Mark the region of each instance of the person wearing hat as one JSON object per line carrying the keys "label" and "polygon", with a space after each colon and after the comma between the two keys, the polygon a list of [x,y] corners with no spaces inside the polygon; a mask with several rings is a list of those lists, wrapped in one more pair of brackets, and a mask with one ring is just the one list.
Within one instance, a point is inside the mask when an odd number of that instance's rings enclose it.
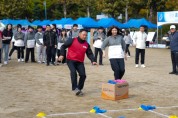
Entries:
{"label": "person wearing hat", "polygon": [[75,38],[78,37],[80,29],[79,31],[78,26],[77,24],[74,24],[71,31],[69,32],[69,36],[67,37],[71,38]]}
{"label": "person wearing hat", "polygon": [[103,27],[99,27],[96,33],[94,35],[94,39],[93,37],[94,41],[94,42],[93,46],[95,47],[95,60],[97,63],[97,58],[99,52],[99,65],[103,65],[102,56],[103,58],[103,53],[101,49],[102,42],[105,40],[106,36],[104,30],[104,28]]}
{"label": "person wearing hat", "polygon": [[28,63],[30,52],[31,54],[31,62],[35,62],[35,56],[34,52],[35,44],[35,35],[33,27],[29,26],[28,31],[25,36],[25,40],[24,41],[26,49],[25,63]]}
{"label": "person wearing hat", "polygon": [[37,52],[37,62],[40,63],[45,63],[46,61],[46,49],[43,42],[43,39],[42,26],[37,26],[37,33],[35,35],[36,46]]}
{"label": "person wearing hat", "polygon": [[169,35],[170,43],[171,54],[172,66],[172,72],[168,73],[170,74],[173,74],[178,75],[178,69],[177,71],[178,67],[178,32],[176,30],[176,26],[175,25],[171,25],[170,28],[170,30],[171,34]]}
{"label": "person wearing hat", "polygon": [[[64,59],[65,53],[65,49],[68,48],[67,59],[67,64],[69,68],[70,72],[72,87],[72,91],[74,91],[77,97],[83,95],[82,89],[83,89],[86,77],[85,69],[84,64],[85,55],[86,53],[88,57],[91,61],[93,65],[95,65],[97,64],[94,59],[94,56],[89,44],[88,44],[86,40],[87,36],[87,31],[85,29],[81,29],[83,30],[80,30],[79,35],[78,37],[72,39],[68,39],[61,47],[61,51],[59,59],[59,61],[62,61]],[[79,82],[77,80],[77,72],[78,72],[80,77]]]}

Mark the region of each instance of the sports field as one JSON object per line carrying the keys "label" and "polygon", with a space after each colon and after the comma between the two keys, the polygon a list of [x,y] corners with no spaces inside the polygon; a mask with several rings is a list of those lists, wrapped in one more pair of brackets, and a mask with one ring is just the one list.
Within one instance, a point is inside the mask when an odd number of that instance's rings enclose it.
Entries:
{"label": "sports field", "polygon": [[[105,118],[103,117],[117,118],[120,116],[124,116],[126,118],[165,118],[171,115],[178,115],[178,75],[171,75],[167,74],[172,70],[172,68],[169,49],[158,49],[152,48],[146,49],[146,57],[145,62],[146,68],[135,68],[134,60],[135,56],[134,55],[135,51],[133,47],[131,47],[131,57],[126,62],[126,72],[123,78],[129,82],[129,98],[117,101],[103,100],[101,97],[101,84],[106,83],[109,79],[113,79],[113,71],[112,71],[107,57],[103,61],[104,66],[92,66],[86,57],[85,63],[87,78],[83,92],[86,94],[82,97],[75,96],[71,89],[70,74],[67,65],[51,66],[47,66],[43,64],[31,63],[18,63],[16,57],[16,53],[14,53],[12,59],[8,65],[0,68],[0,118],[35,118],[36,114],[42,111],[48,115],[52,115],[57,114],[48,118]],[[136,110],[141,104],[154,105],[158,107],[155,111],[157,113]],[[96,104],[99,108],[109,110],[103,116],[98,114],[88,113]],[[74,114],[62,114],[65,113],[76,113]],[[112,110],[118,110],[116,111],[110,111]],[[77,112],[84,112],[80,113]]]}

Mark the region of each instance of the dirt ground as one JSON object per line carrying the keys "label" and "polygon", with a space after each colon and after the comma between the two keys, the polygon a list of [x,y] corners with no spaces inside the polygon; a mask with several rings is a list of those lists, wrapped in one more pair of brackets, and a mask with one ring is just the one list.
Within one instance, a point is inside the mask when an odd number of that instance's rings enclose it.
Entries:
{"label": "dirt ground", "polygon": [[[131,109],[138,108],[142,104],[150,105],[154,105],[158,107],[167,107],[165,108],[159,108],[154,111],[167,115],[178,115],[178,108],[173,108],[169,106],[178,106],[178,76],[168,74],[172,69],[170,57],[170,53],[169,49],[158,49],[152,48],[146,49],[146,68],[135,68],[134,60],[135,56],[134,55],[135,51],[133,47],[131,47],[131,57],[126,62],[126,72],[124,77],[129,83],[129,98],[117,101],[103,100],[101,97],[101,84],[106,83],[109,79],[113,79],[113,72],[110,66],[109,61],[106,57],[104,60],[104,66],[92,66],[87,58],[85,61],[85,63],[87,78],[83,92],[86,94],[82,97],[76,97],[71,90],[71,84],[70,80],[69,71],[67,65],[51,66],[47,67],[47,66],[43,64],[31,63],[18,63],[16,57],[16,53],[14,53],[12,59],[7,66],[0,67],[0,118],[35,118],[36,114],[42,111],[49,115],[53,114],[77,112],[88,112],[96,105],[103,109],[110,110],[121,110],[117,112],[108,112],[104,114],[113,118],[117,118],[120,116],[125,116],[125,118],[164,118],[165,117],[150,112],[135,110],[122,110],[125,109]],[[103,118],[105,117],[100,115],[89,113],[84,114],[70,115],[58,116],[54,116],[51,118]]]}

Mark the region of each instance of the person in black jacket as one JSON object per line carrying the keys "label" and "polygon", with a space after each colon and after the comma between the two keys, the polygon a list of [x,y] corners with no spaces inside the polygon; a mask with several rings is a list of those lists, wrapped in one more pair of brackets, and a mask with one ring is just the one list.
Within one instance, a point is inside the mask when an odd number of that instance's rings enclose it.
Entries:
{"label": "person in black jacket", "polygon": [[8,62],[8,56],[10,43],[13,35],[12,28],[12,24],[8,24],[6,28],[3,32],[2,45],[2,51],[4,54],[5,55],[4,60],[4,61],[5,66]]}
{"label": "person in black jacket", "polygon": [[[57,37],[55,32],[51,30],[51,29],[50,25],[47,25],[46,28],[46,30],[43,37],[44,46],[46,47],[47,62],[47,66],[49,66],[50,61],[54,66],[55,64],[55,60],[56,59],[52,58],[55,54],[55,49],[57,46]],[[52,59],[52,63],[51,61]]]}

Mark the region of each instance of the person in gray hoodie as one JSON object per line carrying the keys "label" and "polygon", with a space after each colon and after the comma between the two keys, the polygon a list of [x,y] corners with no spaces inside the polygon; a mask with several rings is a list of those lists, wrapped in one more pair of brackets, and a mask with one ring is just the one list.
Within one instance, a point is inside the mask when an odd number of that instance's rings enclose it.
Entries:
{"label": "person in gray hoodie", "polygon": [[35,34],[36,45],[37,53],[37,59],[38,63],[45,63],[46,61],[46,49],[44,45],[43,40],[42,26],[37,26],[37,30],[39,31]]}
{"label": "person in gray hoodie", "polygon": [[78,26],[77,24],[74,24],[71,31],[69,32],[69,36],[68,36],[70,39],[78,37],[80,29],[79,31]]}
{"label": "person in gray hoodie", "polygon": [[[67,38],[67,33],[65,29],[62,29],[61,33],[58,40],[58,46],[57,55],[59,59],[60,53],[61,55],[61,50],[60,49],[63,44],[67,41],[68,37]],[[64,58],[61,63],[63,64],[66,63],[66,50],[64,50]]]}
{"label": "person in gray hoodie", "polygon": [[99,65],[103,65],[102,59],[103,53],[101,49],[102,42],[105,40],[106,36],[104,32],[104,28],[103,27],[99,27],[97,31],[94,35],[94,39],[93,37],[94,41],[94,45],[93,45],[95,48],[95,62],[97,62],[97,57],[99,52]]}
{"label": "person in gray hoodie", "polygon": [[22,28],[20,27],[19,26],[18,31],[15,35],[14,37],[15,41],[15,42],[14,46],[15,45],[17,49],[17,54],[18,62],[23,61],[24,61],[24,41],[25,35],[22,31]]}
{"label": "person in gray hoodie", "polygon": [[25,42],[24,40],[26,49],[25,63],[28,63],[30,52],[31,54],[31,62],[35,62],[35,56],[34,52],[35,44],[35,34],[33,28],[34,27],[29,26],[28,31],[25,36]]}
{"label": "person in gray hoodie", "polygon": [[128,52],[128,56],[126,57],[130,57],[130,52],[129,47],[131,43],[132,45],[132,40],[130,34],[128,33],[130,33],[127,29],[125,32],[124,38],[126,45],[126,51],[125,51],[127,55]]}
{"label": "person in gray hoodie", "polygon": [[127,59],[125,52],[126,44],[125,46],[125,41],[123,39],[122,32],[118,27],[114,26],[112,26],[109,30],[107,34],[108,37],[104,40],[102,45],[101,48],[103,51],[103,57],[105,57],[105,51],[104,51],[107,46],[109,47],[108,50],[108,56],[110,61],[111,67],[114,72],[114,76],[115,80],[119,79],[123,79],[122,78],[125,72],[125,65],[124,58]]}

